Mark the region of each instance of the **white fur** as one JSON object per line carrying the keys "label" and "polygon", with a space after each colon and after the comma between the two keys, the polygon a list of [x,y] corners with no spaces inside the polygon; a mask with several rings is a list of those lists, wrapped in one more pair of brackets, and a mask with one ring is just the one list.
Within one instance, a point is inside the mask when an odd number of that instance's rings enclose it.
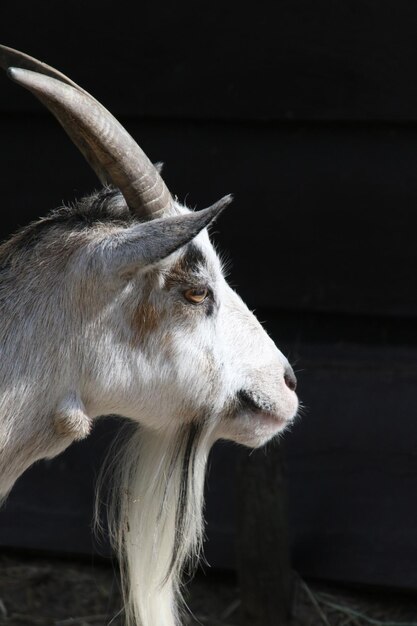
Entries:
{"label": "white fur", "polygon": [[[288,363],[250,311],[224,280],[219,260],[204,230],[193,240],[207,261],[192,280],[211,287],[216,305],[211,316],[182,297],[188,284],[168,286],[170,272],[185,252],[181,249],[158,263],[126,273],[107,273],[102,248],[125,227],[101,224],[84,233],[50,231],[37,249],[19,252],[0,285],[0,497],[5,497],[20,474],[38,459],[56,456],[75,440],[87,436],[94,420],[102,414],[120,414],[137,424],[111,472],[113,489],[109,513],[112,538],[120,557],[127,604],[126,617],[128,626],[174,626],[179,621],[177,604],[180,593],[180,574],[187,556],[198,553],[201,544],[204,473],[208,452],[215,439],[223,438],[258,447],[283,429],[293,418],[297,410],[297,397],[283,381]],[[135,313],[145,299],[158,314],[158,323],[142,336]],[[234,409],[238,392],[247,388],[263,410]],[[179,512],[182,516],[181,536],[176,536]],[[177,213],[188,213],[187,209],[177,206]],[[65,258],[63,246],[70,250]],[[120,197],[113,202],[124,203]]]}

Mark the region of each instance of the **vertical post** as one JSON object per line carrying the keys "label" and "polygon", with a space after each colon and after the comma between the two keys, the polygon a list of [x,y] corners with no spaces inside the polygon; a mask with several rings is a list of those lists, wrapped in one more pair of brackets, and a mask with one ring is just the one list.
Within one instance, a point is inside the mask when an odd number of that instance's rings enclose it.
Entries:
{"label": "vertical post", "polygon": [[241,598],[242,626],[287,626],[290,622],[292,587],[287,514],[287,497],[285,485],[282,444],[274,441],[268,447],[252,451],[245,451],[238,463],[237,548],[237,559]]}

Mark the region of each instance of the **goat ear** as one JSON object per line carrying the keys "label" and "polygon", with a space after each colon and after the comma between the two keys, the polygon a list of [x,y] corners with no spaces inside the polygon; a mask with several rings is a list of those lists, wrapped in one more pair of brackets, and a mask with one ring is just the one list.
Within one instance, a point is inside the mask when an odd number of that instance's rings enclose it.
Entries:
{"label": "goat ear", "polygon": [[216,219],[223,210],[232,200],[232,195],[227,195],[210,207],[201,211],[188,213],[174,217],[162,218],[134,225],[123,232],[116,235],[112,235],[105,239],[102,245],[102,250],[106,270],[112,273],[122,273],[149,266],[161,261],[189,242],[201,231]]}

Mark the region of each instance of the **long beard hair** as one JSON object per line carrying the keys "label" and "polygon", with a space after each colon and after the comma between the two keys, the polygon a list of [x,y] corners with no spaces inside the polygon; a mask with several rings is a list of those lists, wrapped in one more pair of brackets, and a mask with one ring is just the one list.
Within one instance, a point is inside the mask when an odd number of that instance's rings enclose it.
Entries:
{"label": "long beard hair", "polygon": [[[205,472],[208,454],[215,440],[213,424],[194,421],[180,427],[174,431],[151,431],[135,425],[131,427],[123,445],[100,479],[99,494],[110,486],[107,508],[107,515],[111,541],[120,562],[121,580],[125,609],[126,626],[178,626],[183,605],[181,576],[186,564],[195,566],[200,555],[204,528],[203,511]],[[99,518],[99,495],[96,506],[96,522]]]}

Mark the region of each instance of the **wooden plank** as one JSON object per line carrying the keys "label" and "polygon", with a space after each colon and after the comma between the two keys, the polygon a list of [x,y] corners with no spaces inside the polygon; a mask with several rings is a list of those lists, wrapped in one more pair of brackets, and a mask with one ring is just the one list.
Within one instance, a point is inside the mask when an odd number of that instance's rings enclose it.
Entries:
{"label": "wooden plank", "polygon": [[290,622],[292,587],[292,575],[290,563],[287,499],[282,451],[281,446],[275,444],[262,449],[242,454],[238,472],[237,545],[237,561],[241,598],[241,613],[243,626],[286,626]]}
{"label": "wooden plank", "polygon": [[[210,119],[415,120],[417,115],[417,99],[415,27],[417,16],[417,4],[411,0],[365,0],[353,2],[333,2],[329,0],[265,0],[258,6],[231,0],[226,5],[186,0],[181,3],[160,2],[131,4],[121,16],[123,28],[114,28],[114,4],[109,0],[87,3],[76,0],[57,11],[51,0],[44,2],[34,12],[32,2],[23,0],[17,13],[12,3],[2,3],[2,41],[37,56],[67,73],[118,114],[176,118]],[[34,98],[0,79],[1,111],[34,110],[36,105]],[[30,14],[30,21],[20,18]]]}
{"label": "wooden plank", "polygon": [[94,428],[92,435],[85,440],[73,444],[62,454],[50,460],[42,460],[30,467],[18,480],[0,511],[0,546],[5,548],[20,549],[66,555],[91,555],[110,556],[109,542],[106,537],[96,535],[93,530],[93,516],[96,480],[105,458],[107,451],[117,435],[121,420],[103,419]]}
{"label": "wooden plank", "polygon": [[[231,259],[231,280],[250,307],[283,310],[405,317],[417,316],[417,274],[417,247],[414,240],[417,227],[417,127],[354,128],[302,125],[290,127],[273,124],[245,124],[232,126],[220,123],[186,124],[127,120],[127,127],[153,159],[166,161],[164,175],[171,190],[192,207],[203,208],[227,193],[234,192],[235,200],[216,226],[215,238]],[[52,208],[97,187],[98,181],[55,121],[51,117],[25,119],[0,117],[0,134],[3,148],[0,154],[0,169],[3,178],[2,197],[1,236]]]}
{"label": "wooden plank", "polygon": [[293,566],[302,576],[342,582],[411,589],[417,589],[417,542],[415,532],[417,521],[417,502],[415,496],[417,422],[415,418],[417,410],[417,329],[414,321],[360,320],[354,318],[304,317],[303,325],[295,319],[286,323],[271,316],[267,327],[275,339],[297,364],[300,396],[306,407],[304,413],[285,438],[288,467],[290,522]]}

